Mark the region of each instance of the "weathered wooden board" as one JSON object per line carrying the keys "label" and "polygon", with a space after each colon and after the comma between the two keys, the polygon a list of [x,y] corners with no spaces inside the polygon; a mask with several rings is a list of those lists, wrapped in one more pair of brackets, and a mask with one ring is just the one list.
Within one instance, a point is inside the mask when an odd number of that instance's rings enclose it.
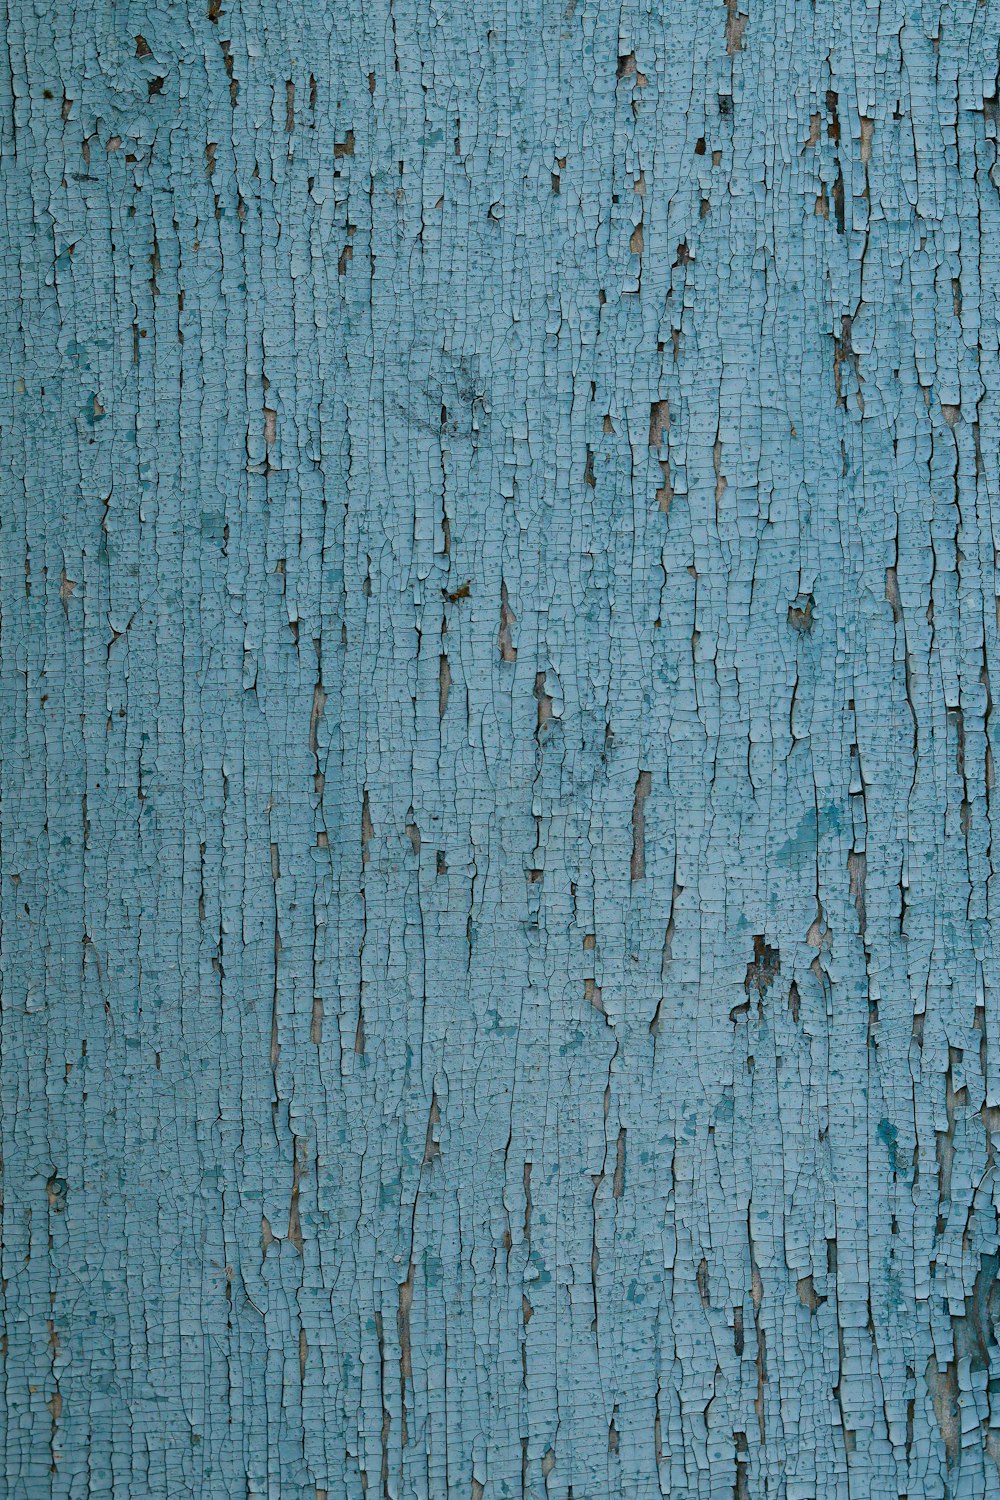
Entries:
{"label": "weathered wooden board", "polygon": [[997,149],[999,0],[628,1],[194,0],[189,4],[7,0],[1,90],[3,298],[0,901],[3,982],[2,1459],[5,1497],[454,1500],[920,1500],[1000,1496],[997,1179],[1000,1035],[994,868],[1000,413],[1000,202]]}

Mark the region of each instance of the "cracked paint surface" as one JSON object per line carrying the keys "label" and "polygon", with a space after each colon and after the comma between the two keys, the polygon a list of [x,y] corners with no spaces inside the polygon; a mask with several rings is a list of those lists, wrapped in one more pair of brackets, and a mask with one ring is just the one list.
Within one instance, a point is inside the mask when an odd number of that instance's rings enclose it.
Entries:
{"label": "cracked paint surface", "polygon": [[1000,1372],[996,1134],[1000,1127],[1000,1003],[993,866],[1000,477],[999,0],[480,3],[248,0],[39,6],[7,0],[3,78],[0,945],[3,972],[2,1471],[9,1499],[123,1497],[823,1500],[1000,1496]]}

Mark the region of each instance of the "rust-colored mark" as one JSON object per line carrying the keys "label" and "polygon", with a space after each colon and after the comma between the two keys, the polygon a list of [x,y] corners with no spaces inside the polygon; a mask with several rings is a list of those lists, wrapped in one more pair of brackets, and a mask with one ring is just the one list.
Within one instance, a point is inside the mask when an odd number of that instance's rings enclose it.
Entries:
{"label": "rust-colored mark", "polygon": [[501,579],[500,606],[500,622],[498,636],[498,644],[501,660],[505,662],[515,662],[517,657],[517,650],[513,644],[511,627],[516,623],[516,618],[510,606],[509,597],[506,583]]}
{"label": "rust-colored mark", "polygon": [[665,435],[669,432],[670,424],[670,418],[669,403],[667,399],[659,399],[651,404],[650,411],[648,445],[651,449],[660,449]]}
{"label": "rust-colored mark", "polygon": [[646,871],[645,858],[645,804],[651,789],[651,773],[647,770],[639,770],[634,795],[632,819],[633,845],[630,865],[631,879],[634,882],[644,879]]}

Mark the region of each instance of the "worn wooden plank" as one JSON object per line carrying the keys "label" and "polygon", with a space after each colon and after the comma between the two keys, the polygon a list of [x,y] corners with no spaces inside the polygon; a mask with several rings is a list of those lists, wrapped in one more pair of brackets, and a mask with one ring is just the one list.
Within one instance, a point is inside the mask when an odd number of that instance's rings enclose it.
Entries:
{"label": "worn wooden plank", "polygon": [[523,0],[438,7],[407,1],[197,0],[189,6],[6,1],[3,90],[2,717],[3,1476],[9,1497],[307,1497],[822,1500],[1000,1496],[995,1135],[1000,1119],[1000,1027],[993,882],[1000,286],[997,3]]}

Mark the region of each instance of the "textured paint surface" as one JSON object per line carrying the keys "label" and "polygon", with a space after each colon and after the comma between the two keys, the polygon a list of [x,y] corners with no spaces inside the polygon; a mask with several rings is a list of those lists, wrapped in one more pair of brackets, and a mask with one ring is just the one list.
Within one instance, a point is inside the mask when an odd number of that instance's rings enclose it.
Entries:
{"label": "textured paint surface", "polygon": [[13,1499],[125,1497],[818,1500],[1000,1496],[999,1132],[1000,1005],[993,860],[1000,477],[999,0],[467,3],[196,0],[190,5],[6,1],[3,79],[2,599],[2,1494]]}

